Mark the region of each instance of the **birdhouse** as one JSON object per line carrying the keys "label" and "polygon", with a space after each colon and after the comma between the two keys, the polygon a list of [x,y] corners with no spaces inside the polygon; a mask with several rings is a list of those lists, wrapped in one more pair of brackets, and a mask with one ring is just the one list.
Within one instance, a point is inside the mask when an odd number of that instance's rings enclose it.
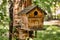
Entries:
{"label": "birdhouse", "polygon": [[36,5],[32,5],[25,8],[25,9],[18,13],[21,17],[22,22],[21,29],[25,29],[28,30],[26,29],[35,30],[39,30],[43,28],[44,16],[45,18],[46,12],[44,12],[41,8]]}

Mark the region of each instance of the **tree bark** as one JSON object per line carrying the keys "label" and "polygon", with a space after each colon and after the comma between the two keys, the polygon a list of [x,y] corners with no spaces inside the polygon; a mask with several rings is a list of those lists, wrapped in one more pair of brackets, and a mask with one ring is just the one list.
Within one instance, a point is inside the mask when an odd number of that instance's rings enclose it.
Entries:
{"label": "tree bark", "polygon": [[13,28],[13,4],[11,0],[9,1],[10,3],[9,14],[10,14],[9,17],[10,15],[10,19],[9,28],[9,40],[12,40],[12,34],[13,30],[12,32]]}

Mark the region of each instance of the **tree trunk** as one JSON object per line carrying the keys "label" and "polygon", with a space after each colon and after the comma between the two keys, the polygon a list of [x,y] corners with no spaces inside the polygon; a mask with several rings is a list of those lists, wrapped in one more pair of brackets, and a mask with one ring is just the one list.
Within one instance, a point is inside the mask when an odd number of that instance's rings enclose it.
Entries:
{"label": "tree trunk", "polygon": [[[21,25],[19,23],[20,22],[20,16],[18,15],[19,12],[24,9],[24,8],[28,6],[31,5],[31,0],[28,1],[28,0],[27,1],[26,0],[23,1],[23,0],[10,0],[10,3],[11,5],[10,5],[9,12],[10,12],[10,19],[12,20],[10,21],[10,29],[9,30],[10,30],[10,33],[9,33],[9,40],[15,40],[13,39],[15,35],[17,35],[17,39],[16,40],[25,40],[26,39],[26,37],[29,37],[29,31],[27,33],[26,30],[22,30],[20,29]],[[12,29],[16,29],[16,31]],[[23,35],[25,39],[23,39]],[[15,31],[15,33],[14,32]],[[15,34],[15,33],[17,33]],[[26,5],[25,5],[26,4]]]}
{"label": "tree trunk", "polygon": [[10,6],[9,11],[10,15],[8,16],[10,16],[10,20],[9,31],[9,40],[12,40],[12,34],[13,30],[12,32],[13,28],[13,4],[11,0],[8,2],[10,2]]}

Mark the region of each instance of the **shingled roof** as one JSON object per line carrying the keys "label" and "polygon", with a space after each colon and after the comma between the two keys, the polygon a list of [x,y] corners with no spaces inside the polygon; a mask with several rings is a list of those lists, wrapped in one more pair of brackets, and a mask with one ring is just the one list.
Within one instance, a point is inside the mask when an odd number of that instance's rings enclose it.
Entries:
{"label": "shingled roof", "polygon": [[36,8],[36,7],[40,9],[41,12],[44,12],[44,14],[48,14],[46,12],[41,9],[41,8],[36,5],[32,5],[25,8],[25,9],[20,12],[19,13],[19,14],[23,13],[27,13],[31,11],[32,9]]}

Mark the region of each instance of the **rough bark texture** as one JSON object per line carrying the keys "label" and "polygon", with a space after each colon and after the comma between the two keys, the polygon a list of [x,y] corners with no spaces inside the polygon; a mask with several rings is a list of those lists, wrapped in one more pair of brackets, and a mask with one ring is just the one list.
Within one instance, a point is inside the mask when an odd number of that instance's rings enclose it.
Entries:
{"label": "rough bark texture", "polygon": [[[27,1],[29,0],[14,0],[12,1],[10,0],[10,4],[11,4],[9,9],[11,22],[10,23],[10,31],[9,40],[14,40],[13,37],[16,36],[17,37],[16,40],[26,40],[26,38],[30,36],[29,33],[29,31],[23,30],[21,28],[22,21],[21,20],[21,16],[17,14],[26,7],[30,5],[31,5],[31,0]],[[15,29],[15,30],[12,29],[16,28]],[[23,20],[25,21],[25,19]],[[26,24],[25,26],[27,26]],[[27,20],[26,19],[26,21],[27,21]],[[25,23],[26,23],[27,22],[25,22]]]}
{"label": "rough bark texture", "polygon": [[12,32],[13,28],[13,13],[12,15],[13,11],[13,2],[11,0],[9,1],[10,3],[10,9],[9,7],[10,18],[11,22],[10,20],[9,31],[9,40],[12,40],[12,34],[13,30]]}

